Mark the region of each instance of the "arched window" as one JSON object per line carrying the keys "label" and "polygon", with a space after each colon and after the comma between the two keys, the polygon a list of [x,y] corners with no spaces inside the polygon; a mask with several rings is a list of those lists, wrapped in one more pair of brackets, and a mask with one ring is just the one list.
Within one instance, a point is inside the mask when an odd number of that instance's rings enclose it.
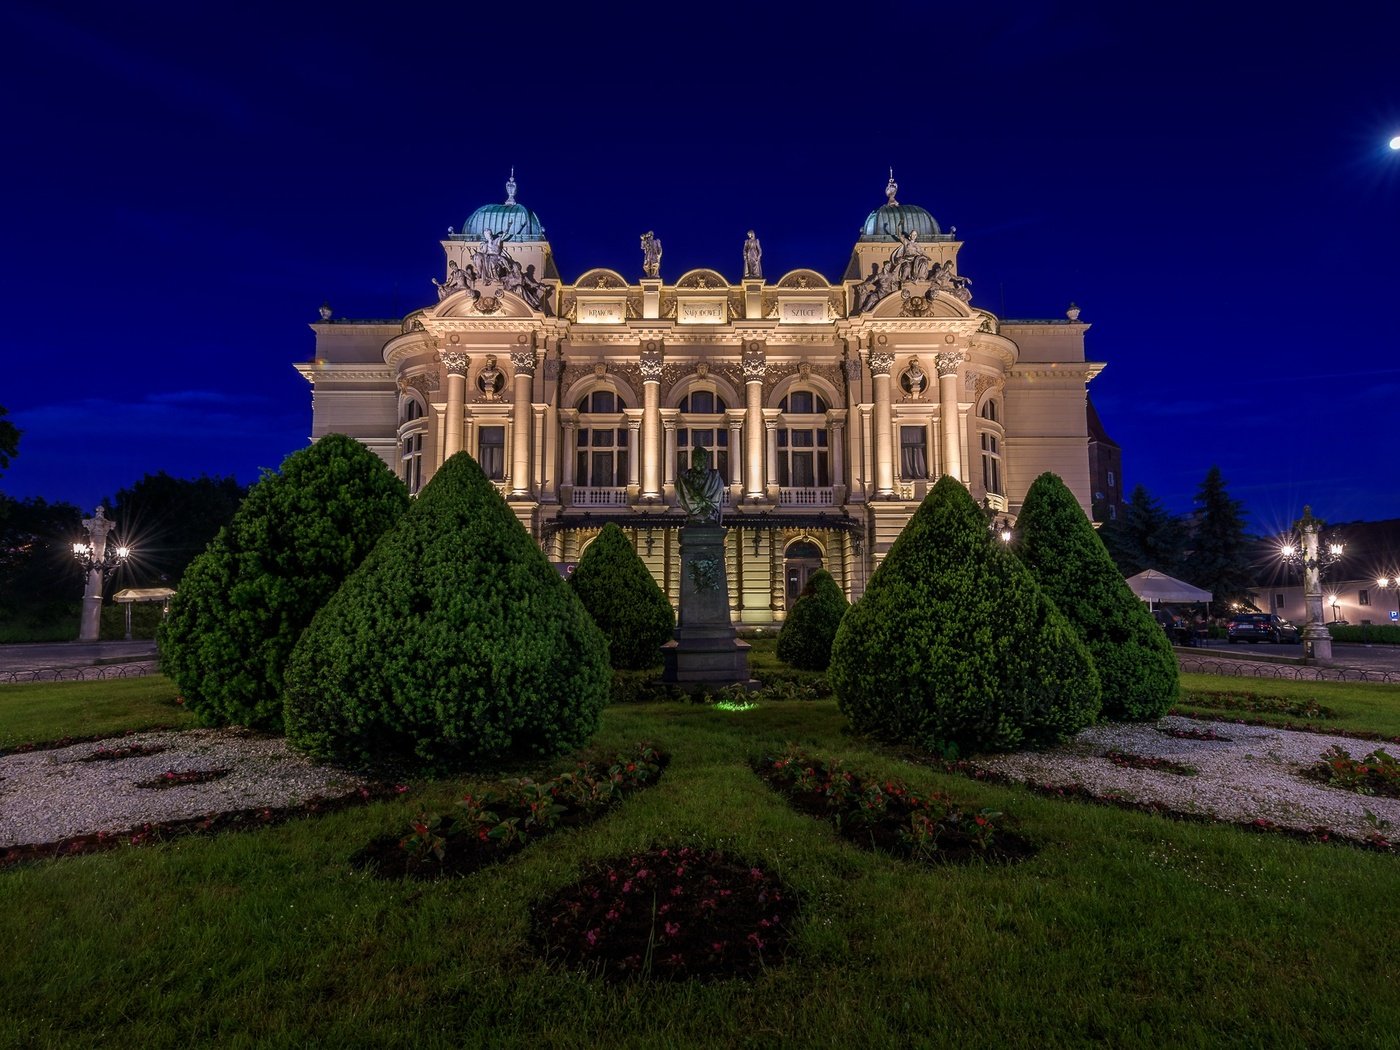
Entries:
{"label": "arched window", "polygon": [[996,400],[989,399],[983,406],[980,414],[982,418],[994,423],[999,423],[999,412]]}
{"label": "arched window", "polygon": [[625,402],[611,390],[596,390],[580,399],[577,406],[580,416],[577,433],[576,471],[575,484],[585,488],[624,488],[628,482],[628,427],[624,414],[626,407]]}
{"label": "arched window", "polygon": [[999,440],[997,436],[984,430],[981,434],[981,452],[984,490],[987,494],[1002,495],[1001,460]]}
{"label": "arched window", "polygon": [[415,397],[403,398],[400,411],[400,431],[401,477],[410,493],[417,493],[423,484],[423,454],[426,426],[424,404]]}
{"label": "arched window", "polygon": [[811,390],[792,390],[780,403],[780,410],[783,414],[777,432],[777,475],[780,488],[827,488],[831,486],[827,424],[825,416],[829,406],[819,394]]}
{"label": "arched window", "polygon": [[676,431],[677,475],[690,467],[692,451],[701,446],[711,452],[710,465],[719,472],[726,485],[731,480],[728,469],[729,431],[724,416],[728,406],[717,393],[696,389],[680,401],[679,407],[682,417]]}

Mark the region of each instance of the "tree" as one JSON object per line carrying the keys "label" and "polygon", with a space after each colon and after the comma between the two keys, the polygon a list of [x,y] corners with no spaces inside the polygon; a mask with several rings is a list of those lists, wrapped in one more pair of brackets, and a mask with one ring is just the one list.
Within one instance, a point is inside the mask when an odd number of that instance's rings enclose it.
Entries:
{"label": "tree", "polygon": [[0,471],[7,469],[13,458],[17,455],[19,439],[22,432],[7,419],[8,411],[4,406],[0,406]]}
{"label": "tree", "polygon": [[446,460],[403,517],[312,621],[292,655],[285,677],[285,710],[288,741],[312,756],[357,765],[386,765],[438,771],[476,767],[510,754],[550,755],[578,747],[592,737],[612,684],[606,640],[570,587],[561,578],[477,464],[465,451]]}
{"label": "tree", "polygon": [[675,626],[675,615],[670,603],[618,525],[608,522],[585,551],[568,582],[608,641],[611,665],[620,669],[641,669],[662,663],[661,646],[672,638]]}
{"label": "tree", "polygon": [[1180,573],[1187,531],[1181,519],[1171,514],[1140,484],[1133,489],[1123,515],[1119,521],[1104,524],[1100,531],[1105,546],[1124,577],[1129,577],[1150,569],[1172,575]]}
{"label": "tree", "polygon": [[82,511],[68,503],[50,503],[39,497],[16,501],[0,494],[0,619],[24,621],[34,627],[51,625],[72,614],[83,591],[83,573],[72,553],[72,543],[82,536]]}
{"label": "tree", "polygon": [[286,659],[312,617],[408,506],[407,490],[377,455],[352,438],[334,433],[286,457],[278,473],[267,473],[254,485],[228,525],[188,567],[158,633],[163,671],[178,683],[188,708],[207,724],[238,724],[273,729],[282,728],[281,688]]}
{"label": "tree", "polygon": [[779,633],[776,650],[779,659],[798,669],[820,671],[828,668],[836,632],[850,605],[838,584],[826,570],[820,569],[811,574]]}
{"label": "tree", "polygon": [[1001,750],[1057,742],[1092,722],[1100,709],[1100,685],[1089,654],[1071,626],[1035,582],[1029,571],[988,530],[982,514],[960,482],[946,475],[935,484],[871,578],[864,595],[847,612],[837,632],[828,675],[842,709],[857,732],[941,751]]}
{"label": "tree", "polygon": [[1245,532],[1245,514],[1242,503],[1229,497],[1219,466],[1211,466],[1194,499],[1197,508],[1192,550],[1186,562],[1185,573],[1187,581],[1213,593],[1212,615],[1225,615],[1234,601],[1249,603],[1249,590],[1254,577],[1251,568],[1250,543]]}
{"label": "tree", "polygon": [[1045,472],[1030,486],[1017,521],[1018,542],[1015,550],[1045,592],[1073,626],[1088,649],[1102,682],[1104,716],[1117,720],[1150,720],[1162,716],[1179,698],[1178,663],[1167,637],[1139,598],[1132,593],[1076,499],[1058,476]]}
{"label": "tree", "polygon": [[162,582],[174,587],[191,561],[208,546],[220,529],[231,521],[247,491],[233,476],[177,479],[163,471],[143,477],[131,486],[118,491],[114,500],[107,500],[123,540],[133,547],[131,574],[142,586]]}

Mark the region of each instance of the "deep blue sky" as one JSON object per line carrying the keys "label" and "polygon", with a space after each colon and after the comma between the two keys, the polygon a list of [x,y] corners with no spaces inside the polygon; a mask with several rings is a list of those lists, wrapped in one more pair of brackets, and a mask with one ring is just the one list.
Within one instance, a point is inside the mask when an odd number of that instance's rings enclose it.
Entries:
{"label": "deep blue sky", "polygon": [[664,242],[663,277],[705,264],[737,278],[744,231],[758,230],[769,275],[808,265],[837,279],[892,164],[903,202],[921,204],[965,240],[960,269],[974,280],[975,303],[1009,318],[1060,317],[1071,299],[1083,308],[1090,356],[1109,365],[1090,388],[1109,432],[1123,446],[1124,476],[1182,512],[1214,462],[1261,532],[1297,517],[1305,501],[1329,521],[1400,517],[1396,288],[1400,288],[1400,156],[1385,146],[1400,131],[1399,14],[1382,4],[1329,4],[1300,19],[1273,5],[874,4],[824,12],[814,5],[377,5],[372,15],[345,6],[55,5],[12,0],[0,12],[5,139],[1,402],[25,433],[2,490],[91,505],[148,472],[255,475],[307,440],[311,394],[291,363],[311,357],[317,305],[328,299],[339,317],[392,317],[433,300],[441,234],[502,192],[514,164],[522,202],[540,213],[566,279],[598,264],[640,276],[639,233],[653,228]]}

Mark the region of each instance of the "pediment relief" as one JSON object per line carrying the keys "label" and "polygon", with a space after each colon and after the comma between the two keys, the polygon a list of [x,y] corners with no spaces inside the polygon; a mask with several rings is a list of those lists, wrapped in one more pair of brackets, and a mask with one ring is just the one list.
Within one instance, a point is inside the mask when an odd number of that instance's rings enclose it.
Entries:
{"label": "pediment relief", "polygon": [[916,283],[897,290],[886,296],[871,310],[866,311],[867,315],[879,318],[897,317],[906,318],[971,318],[974,312],[963,302],[930,286],[922,287]]}
{"label": "pediment relief", "polygon": [[627,281],[614,271],[604,268],[594,268],[581,275],[574,284],[575,289],[582,291],[597,289],[626,289],[628,285]]}
{"label": "pediment relief", "polygon": [[679,290],[694,290],[727,291],[730,286],[728,280],[716,271],[709,269],[698,269],[687,272],[676,284],[675,288]]}
{"label": "pediment relief", "polygon": [[810,269],[799,269],[790,272],[782,277],[777,284],[778,289],[791,289],[796,290],[829,288],[830,284],[824,276]]}
{"label": "pediment relief", "polygon": [[502,290],[497,290],[492,294],[479,294],[468,291],[456,293],[441,302],[433,313],[436,318],[493,317],[517,319],[539,316],[521,297]]}

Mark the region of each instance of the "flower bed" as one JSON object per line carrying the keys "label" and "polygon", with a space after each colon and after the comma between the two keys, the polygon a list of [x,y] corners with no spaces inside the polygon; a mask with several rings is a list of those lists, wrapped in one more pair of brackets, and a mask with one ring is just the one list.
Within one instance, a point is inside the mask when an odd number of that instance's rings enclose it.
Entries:
{"label": "flower bed", "polygon": [[1186,776],[1195,776],[1198,771],[1196,767],[1167,759],[1114,750],[1109,750],[1104,757],[1113,764],[1122,768],[1129,768],[1165,772]]}
{"label": "flower bed", "polygon": [[1335,712],[1312,699],[1301,700],[1244,690],[1236,691],[1210,690],[1190,690],[1183,694],[1182,703],[1211,709],[1233,711],[1245,711],[1321,720],[1335,717]]}
{"label": "flower bed", "polygon": [[1353,759],[1348,751],[1339,746],[1334,746],[1323,753],[1319,762],[1304,771],[1304,775],[1311,779],[1360,794],[1400,797],[1400,761],[1382,749],[1377,749],[1360,759]]}
{"label": "flower bed", "polygon": [[137,782],[135,786],[144,789],[167,789],[181,786],[207,783],[226,777],[233,771],[229,768],[221,768],[201,770],[169,770],[152,779]]}
{"label": "flower bed", "polygon": [[110,748],[101,746],[86,756],[78,760],[82,762],[113,761],[136,757],[144,757],[162,753],[169,749],[164,745],[146,745],[136,744],[124,747]]}
{"label": "flower bed", "polygon": [[752,976],[784,958],[798,905],[794,896],[771,872],[716,851],[670,847],[600,863],[579,880],[537,905],[532,911],[531,943],[549,961],[593,972],[606,979],[701,979]]}
{"label": "flower bed", "polygon": [[511,855],[535,840],[557,830],[589,824],[628,795],[656,782],[668,759],[651,746],[642,743],[632,755],[620,754],[609,763],[582,762],[576,769],[539,784],[526,778],[462,798],[458,814],[433,817],[423,813],[411,822],[407,834],[379,836],[352,856],[351,863],[384,878],[462,876]]}
{"label": "flower bed", "polygon": [[778,757],[765,757],[753,766],[757,775],[799,811],[829,820],[848,842],[926,864],[963,863],[974,860],[1008,863],[1023,860],[1036,852],[1032,844],[1025,838],[1006,829],[1003,814],[985,809],[975,813],[958,808],[949,797],[937,793],[919,794],[897,780],[870,780],[798,750],[791,750]]}

